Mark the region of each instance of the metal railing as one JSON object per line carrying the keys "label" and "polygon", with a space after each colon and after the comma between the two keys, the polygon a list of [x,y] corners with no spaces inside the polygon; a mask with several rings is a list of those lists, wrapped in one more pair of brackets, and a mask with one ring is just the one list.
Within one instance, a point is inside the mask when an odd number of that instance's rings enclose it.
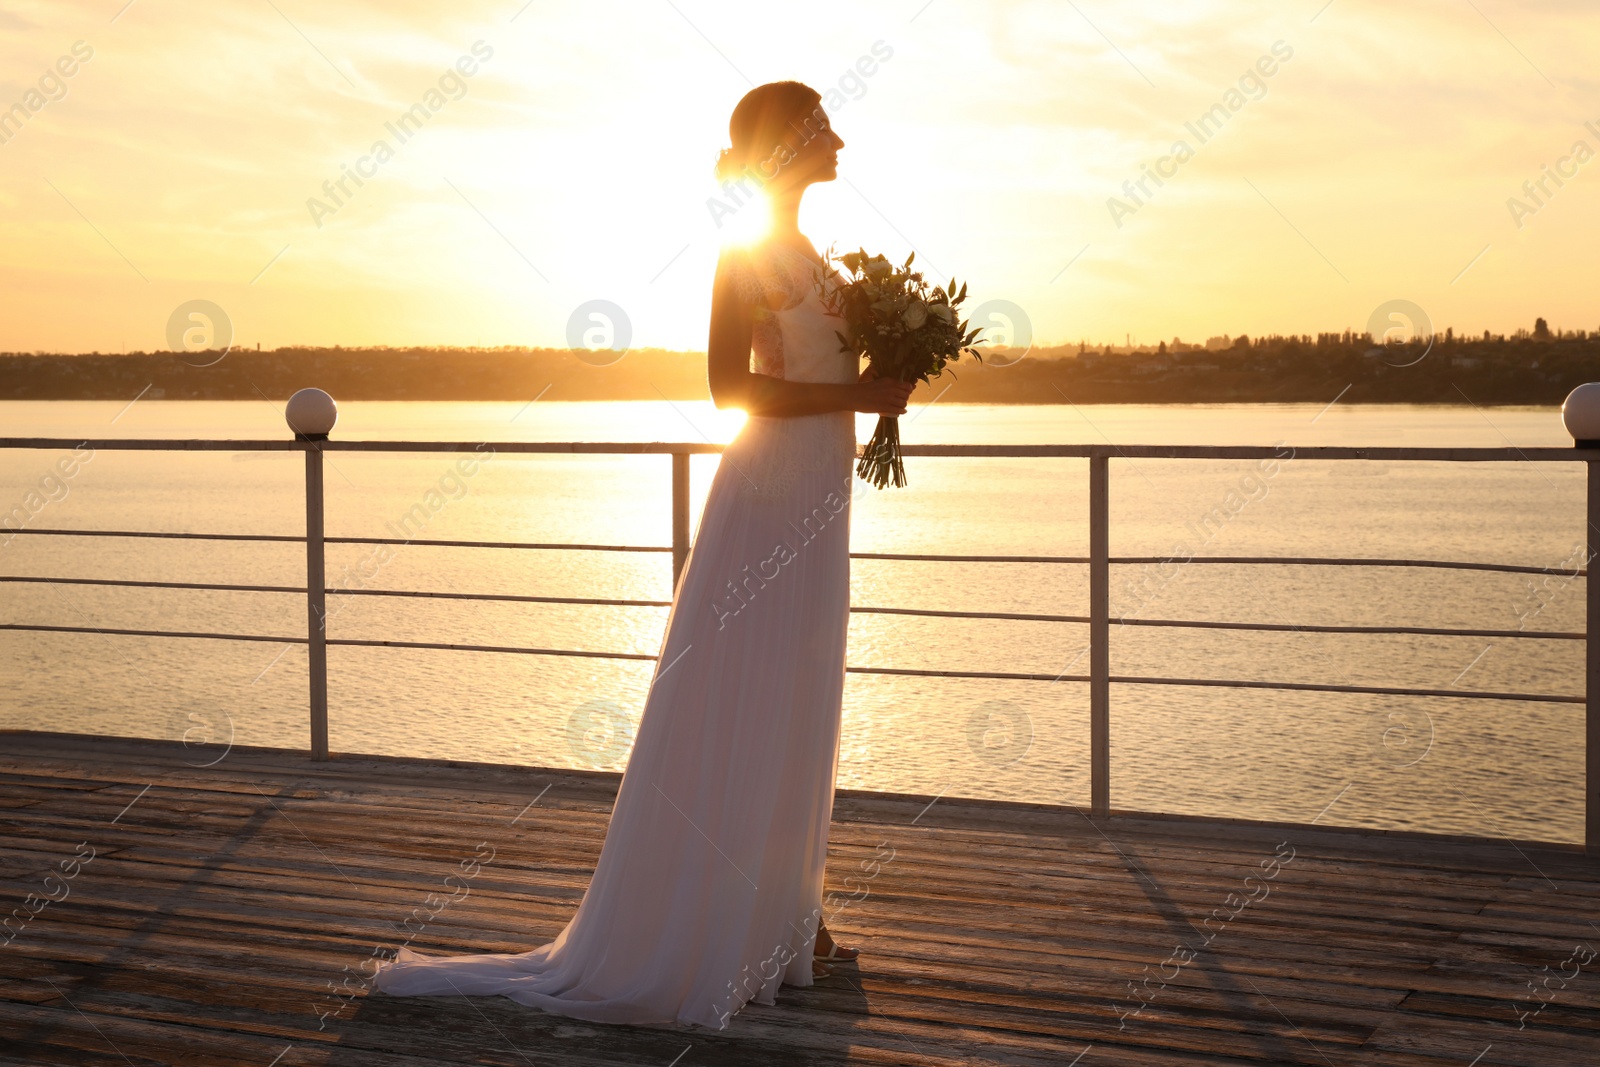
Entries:
{"label": "metal railing", "polygon": [[[851,674],[1089,683],[1091,814],[1110,814],[1110,693],[1112,684],[1210,687],[1578,704],[1585,706],[1585,848],[1600,855],[1600,643],[1591,638],[1600,612],[1600,583],[1587,582],[1588,570],[1442,560],[1304,557],[1110,556],[1109,546],[1110,459],[1245,460],[1283,459],[1280,448],[1259,446],[1104,445],[906,445],[907,457],[1078,458],[1088,460],[1089,556],[852,552],[850,558],[905,561],[1076,564],[1089,566],[1088,616],[854,606],[851,613],[1089,624],[1089,672],[1082,675],[848,666]],[[306,586],[0,576],[0,583],[54,582],[59,584],[305,594],[308,634],[303,637],[99,627],[0,623],[0,630],[103,634],[305,644],[308,648],[311,759],[328,759],[327,645],[385,647],[652,661],[657,657],[639,653],[328,637],[326,599],[329,594],[628,607],[668,607],[668,601],[402,590],[328,588],[325,581],[326,544],[407,545],[549,551],[671,553],[675,586],[690,549],[690,456],[723,452],[723,445],[691,442],[480,442],[342,441],[298,437],[293,440],[94,440],[0,437],[0,449],[250,452],[302,451],[305,459],[306,536],[19,528],[8,532],[18,536],[161,538],[306,544]],[[1309,625],[1123,618],[1118,625],[1245,631],[1486,637],[1586,643],[1584,695],[1570,695],[1223,679],[1112,675],[1110,671],[1110,568],[1115,565],[1176,564],[1434,568],[1586,578],[1586,632],[1457,628]],[[671,546],[507,542],[324,536],[323,454],[330,452],[471,453],[487,446],[497,454],[663,455],[671,457]],[[1600,550],[1600,448],[1311,447],[1293,449],[1294,460],[1586,463],[1586,560]]]}

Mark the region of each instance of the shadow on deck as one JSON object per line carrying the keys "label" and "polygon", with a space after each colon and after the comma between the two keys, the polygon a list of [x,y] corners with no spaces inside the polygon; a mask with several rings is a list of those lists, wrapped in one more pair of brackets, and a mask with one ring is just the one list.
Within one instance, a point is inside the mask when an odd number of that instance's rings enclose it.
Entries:
{"label": "shadow on deck", "polygon": [[[400,1067],[425,1064],[586,1065],[1042,1064],[1091,1066],[1256,1064],[1586,1067],[1600,1062],[1600,867],[1578,854],[1515,845],[1134,817],[1095,820],[1057,808],[843,793],[836,806],[827,888],[848,904],[829,921],[845,941],[865,948],[860,966],[811,989],[786,989],[775,1007],[748,1006],[727,1029],[603,1027],[549,1015],[497,998],[389,999],[354,978],[375,949],[405,940],[397,925],[411,917],[412,945],[424,952],[525,951],[556,935],[582,895],[603,837],[616,776],[362,757],[311,764],[301,752],[237,748],[212,768],[174,743],[6,733],[0,763],[0,835],[7,908],[41,908],[0,951],[0,1064]],[[474,877],[446,884],[445,877],[493,851]],[[873,877],[860,867],[894,852]]]}

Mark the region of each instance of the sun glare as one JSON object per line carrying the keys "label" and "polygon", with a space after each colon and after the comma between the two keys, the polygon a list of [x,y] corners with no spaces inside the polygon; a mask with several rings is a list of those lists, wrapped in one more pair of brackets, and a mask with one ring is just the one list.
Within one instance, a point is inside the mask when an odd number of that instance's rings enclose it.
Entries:
{"label": "sun glare", "polygon": [[742,428],[749,415],[743,408],[729,408],[718,410],[714,409],[713,424],[716,431],[719,435],[718,440],[731,441]]}
{"label": "sun glare", "polygon": [[[396,4],[393,32],[370,33],[364,5],[328,0],[304,40],[282,22],[296,6],[247,4],[227,26],[197,26],[184,5],[131,5],[111,29],[134,27],[147,38],[68,49],[79,4],[31,4],[22,22],[0,13],[0,54],[19,75],[0,103],[0,261],[9,312],[0,316],[0,351],[166,350],[173,309],[202,296],[227,311],[238,344],[563,346],[585,303],[603,297],[630,315],[632,346],[700,350],[716,248],[771,239],[762,160],[728,183],[712,177],[737,102],[753,83],[796,76],[819,92],[829,126],[843,138],[836,183],[815,172],[797,221],[818,247],[866,248],[955,271],[979,304],[1002,299],[1026,317],[1039,347],[1359,329],[1385,300],[1413,301],[1439,330],[1593,329],[1592,235],[1600,224],[1600,113],[1579,115],[1545,97],[1600,47],[1595,4],[1501,4],[1515,49],[1463,5],[1407,5],[1407,33],[1380,20],[1284,11],[1240,23],[1248,4],[1115,5],[1123,24],[1101,28],[1143,51],[1117,54],[1070,9],[1042,3],[935,4],[881,43],[867,4],[825,3],[802,20],[739,3],[536,5],[477,40],[475,5]],[[581,165],[576,146],[623,146],[648,169]],[[1379,173],[1353,149],[1379,136],[1416,148]],[[1319,153],[1284,150],[1314,128]],[[228,241],[193,219],[229,220]],[[555,106],[551,85],[582,86]],[[1311,57],[1381,56],[1356,64]],[[627,29],[595,32],[603,17]]]}
{"label": "sun glare", "polygon": [[724,190],[729,194],[722,198],[724,203],[733,205],[733,210],[720,218],[723,247],[747,247],[758,243],[771,232],[773,221],[771,201],[763,191],[755,188],[749,179],[737,184],[729,183]]}

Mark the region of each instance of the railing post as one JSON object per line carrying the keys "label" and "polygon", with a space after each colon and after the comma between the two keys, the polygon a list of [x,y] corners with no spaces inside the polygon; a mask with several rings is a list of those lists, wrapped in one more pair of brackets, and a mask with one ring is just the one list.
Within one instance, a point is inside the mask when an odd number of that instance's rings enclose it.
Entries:
{"label": "railing post", "polygon": [[674,452],[672,456],[672,534],[673,556],[673,587],[676,589],[689,552],[690,543],[689,526],[690,454]]}
{"label": "railing post", "polygon": [[1109,782],[1109,558],[1108,453],[1095,450],[1089,458],[1090,626],[1090,736],[1091,814],[1105,817],[1110,811]]}
{"label": "railing post", "polygon": [[321,761],[329,758],[327,703],[326,629],[323,466],[322,451],[318,440],[306,441],[306,526],[308,651],[311,759]]}
{"label": "railing post", "polygon": [[1596,573],[1600,550],[1600,460],[1589,459],[1587,463],[1586,552],[1586,707],[1585,846],[1589,856],[1600,856],[1600,585]]}
{"label": "railing post", "polygon": [[310,753],[313,760],[321,761],[329,759],[326,644],[326,577],[324,539],[324,488],[322,442],[326,441],[337,420],[337,405],[329,394],[317,388],[305,388],[292,395],[285,406],[285,420],[305,449],[306,463],[307,632],[310,720]]}

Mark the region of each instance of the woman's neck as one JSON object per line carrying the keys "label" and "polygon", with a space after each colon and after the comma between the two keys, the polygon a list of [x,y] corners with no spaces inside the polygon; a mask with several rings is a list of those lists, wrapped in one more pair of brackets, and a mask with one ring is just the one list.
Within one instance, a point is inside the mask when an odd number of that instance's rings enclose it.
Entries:
{"label": "woman's neck", "polygon": [[801,196],[804,190],[800,189],[789,193],[772,196],[770,204],[771,216],[771,232],[774,237],[785,240],[804,239],[798,227],[798,215]]}

